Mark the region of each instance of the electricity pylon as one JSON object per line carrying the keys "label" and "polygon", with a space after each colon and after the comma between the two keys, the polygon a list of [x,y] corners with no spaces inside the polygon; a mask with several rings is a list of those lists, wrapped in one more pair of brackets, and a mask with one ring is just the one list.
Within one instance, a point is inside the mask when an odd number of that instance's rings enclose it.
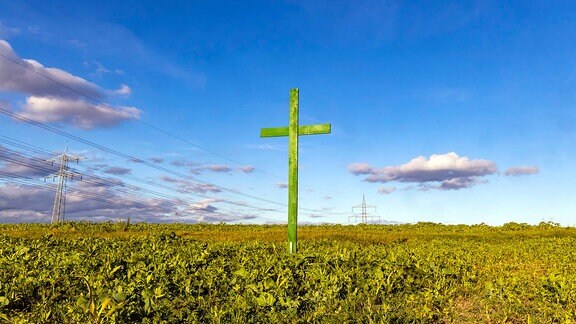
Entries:
{"label": "electricity pylon", "polygon": [[[380,216],[376,215],[370,215],[367,210],[373,210],[375,214],[376,212],[376,206],[370,206],[366,205],[365,197],[363,194],[363,198],[362,203],[363,204],[352,207],[352,211],[353,215],[349,217],[349,223],[352,217],[356,221],[354,222],[358,222],[358,218],[361,218],[361,223],[367,224],[368,222],[368,218],[372,218],[372,223],[375,223],[374,219],[378,219],[378,223],[380,223]],[[355,209],[360,209],[362,213],[355,213]]]}
{"label": "electricity pylon", "polygon": [[64,220],[65,209],[67,180],[72,180],[74,176],[82,178],[79,173],[71,172],[69,171],[68,162],[73,161],[77,162],[84,157],[68,154],[68,145],[63,153],[46,161],[52,162],[53,166],[55,161],[60,164],[59,171],[46,177],[54,179],[59,178],[59,180],[53,207],[51,223],[57,223]]}

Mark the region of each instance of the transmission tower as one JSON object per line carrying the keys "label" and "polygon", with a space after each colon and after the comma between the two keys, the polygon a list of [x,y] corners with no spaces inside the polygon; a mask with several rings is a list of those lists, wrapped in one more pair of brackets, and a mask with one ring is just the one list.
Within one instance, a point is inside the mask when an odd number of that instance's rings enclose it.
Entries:
{"label": "transmission tower", "polygon": [[[354,218],[354,222],[358,222],[359,218],[363,224],[367,224],[369,218],[372,220],[371,223],[376,223],[376,218],[378,223],[380,223],[380,216],[376,215],[369,214],[368,211],[372,211],[372,209],[375,214],[376,212],[376,206],[370,206],[366,205],[365,196],[364,194],[363,197],[362,203],[363,204],[352,207],[352,216],[349,217],[349,223],[353,217]],[[358,210],[360,210],[360,213],[358,213]]]}
{"label": "transmission tower", "polygon": [[71,161],[77,163],[84,157],[68,154],[68,145],[63,153],[46,161],[51,162],[53,166],[55,162],[60,164],[58,172],[48,176],[45,178],[50,178],[54,179],[59,178],[52,214],[51,223],[57,223],[64,220],[65,210],[67,179],[73,180],[75,176],[81,179],[81,175],[77,173],[69,171],[68,163]]}

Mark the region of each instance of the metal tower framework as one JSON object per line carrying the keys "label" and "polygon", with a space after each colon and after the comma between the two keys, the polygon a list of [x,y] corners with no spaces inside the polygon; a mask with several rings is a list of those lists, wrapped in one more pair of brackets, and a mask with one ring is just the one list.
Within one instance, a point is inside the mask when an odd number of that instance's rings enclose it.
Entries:
{"label": "metal tower framework", "polygon": [[81,174],[69,171],[68,163],[71,161],[77,163],[84,157],[68,154],[68,145],[63,153],[46,161],[53,163],[59,163],[60,167],[58,172],[48,176],[45,178],[50,178],[54,179],[59,178],[52,214],[51,223],[57,223],[64,220],[65,212],[66,195],[67,181],[68,179],[73,180],[74,176],[81,178]]}
{"label": "metal tower framework", "polygon": [[[372,206],[366,205],[365,196],[364,194],[363,197],[362,203],[363,204],[352,207],[352,213],[353,215],[349,217],[349,222],[351,222],[351,219],[354,218],[354,222],[358,222],[359,217],[361,219],[361,223],[366,224],[368,223],[368,218],[372,219],[372,223],[376,223],[375,219],[377,219],[377,223],[380,223],[380,216],[376,215],[372,215],[367,212],[372,209],[375,214],[376,212],[376,206]],[[360,209],[360,213],[357,212],[358,209]]]}

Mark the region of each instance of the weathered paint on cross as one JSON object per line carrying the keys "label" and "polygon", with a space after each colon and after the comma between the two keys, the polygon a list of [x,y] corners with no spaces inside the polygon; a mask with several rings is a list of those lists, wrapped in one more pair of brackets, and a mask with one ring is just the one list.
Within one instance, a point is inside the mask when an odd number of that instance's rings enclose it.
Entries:
{"label": "weathered paint on cross", "polygon": [[320,124],[301,126],[299,124],[299,90],[296,88],[290,90],[290,121],[288,127],[262,128],[260,137],[272,137],[289,136],[289,160],[288,209],[288,249],[289,253],[293,253],[297,252],[297,225],[298,203],[298,136],[303,135],[328,134],[331,132],[331,124]]}

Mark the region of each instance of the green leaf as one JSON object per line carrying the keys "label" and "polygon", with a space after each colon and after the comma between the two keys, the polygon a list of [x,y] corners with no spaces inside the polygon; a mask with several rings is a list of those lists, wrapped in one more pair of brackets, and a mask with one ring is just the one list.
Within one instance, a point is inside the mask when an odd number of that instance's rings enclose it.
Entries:
{"label": "green leaf", "polygon": [[275,304],[276,298],[272,296],[273,295],[267,292],[262,292],[256,299],[257,304],[260,306],[271,306]]}
{"label": "green leaf", "polygon": [[109,274],[111,276],[116,272],[122,268],[122,266],[118,265],[120,266],[116,266]]}
{"label": "green leaf", "polygon": [[112,295],[113,299],[117,302],[122,302],[126,300],[127,295],[123,292],[119,292]]}
{"label": "green leaf", "polygon": [[247,277],[249,274],[249,272],[243,267],[238,270],[232,273],[235,275],[242,277]]}
{"label": "green leaf", "polygon": [[87,311],[88,307],[88,302],[84,296],[81,296],[77,299],[76,304],[77,306],[81,308],[83,309],[81,310]]}
{"label": "green leaf", "polygon": [[264,287],[265,289],[269,289],[275,287],[276,284],[275,281],[270,278],[269,278],[264,281]]}

